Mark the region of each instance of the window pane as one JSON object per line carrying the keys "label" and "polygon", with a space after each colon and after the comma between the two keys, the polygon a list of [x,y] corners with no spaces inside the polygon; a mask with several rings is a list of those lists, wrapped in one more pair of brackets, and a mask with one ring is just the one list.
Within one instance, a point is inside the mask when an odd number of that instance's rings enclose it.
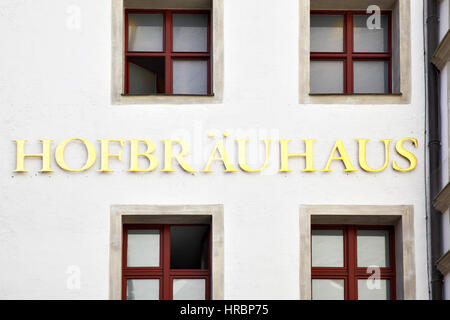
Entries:
{"label": "window pane", "polygon": [[311,36],[311,52],[344,52],[344,15],[317,15],[313,14],[311,17],[311,24],[310,28]]}
{"label": "window pane", "polygon": [[161,57],[131,57],[129,60],[129,94],[148,94],[165,93],[165,59]]}
{"label": "window pane", "polygon": [[173,279],[173,300],[205,300],[206,281],[203,279]]}
{"label": "window pane", "polygon": [[366,279],[358,279],[358,300],[390,300],[390,281],[381,279],[376,280]]}
{"label": "window pane", "polygon": [[358,267],[366,267],[373,266],[384,267],[388,267],[390,263],[389,260],[389,231],[385,230],[357,230],[357,255]]}
{"label": "window pane", "polygon": [[385,94],[389,92],[388,88],[389,84],[388,80],[389,74],[389,66],[388,62],[382,61],[354,61],[354,93],[378,93]]}
{"label": "window pane", "polygon": [[127,266],[132,267],[156,267],[160,265],[160,234],[159,230],[128,230],[127,249]]}
{"label": "window pane", "polygon": [[159,279],[131,279],[127,281],[127,300],[159,300]]}
{"label": "window pane", "polygon": [[170,229],[170,242],[171,246],[170,250],[171,258],[171,269],[208,269],[207,265],[209,233],[209,226],[172,226]]}
{"label": "window pane", "polygon": [[129,34],[129,51],[138,51],[159,52],[163,51],[163,14],[128,14]]}
{"label": "window pane", "polygon": [[196,94],[203,95],[207,94],[208,88],[207,84],[208,74],[208,61],[204,60],[173,60],[173,94]]}
{"label": "window pane", "polygon": [[[384,15],[381,15],[380,24],[379,26],[372,29],[368,29],[367,22],[371,16],[367,15],[354,15],[354,52],[389,52],[388,41],[388,34],[389,30],[388,25],[388,16]],[[372,28],[371,23],[370,26]]]}
{"label": "window pane", "polygon": [[173,14],[173,52],[208,52],[207,42],[208,43],[208,14]]}
{"label": "window pane", "polygon": [[310,83],[310,93],[344,93],[344,61],[311,61],[310,68],[311,76]]}
{"label": "window pane", "polygon": [[157,76],[155,72],[153,72],[148,69],[135,64],[130,62],[129,65],[129,94],[152,94],[156,93]]}
{"label": "window pane", "polygon": [[344,280],[338,279],[339,280],[331,279],[312,279],[312,300],[344,300]]}
{"label": "window pane", "polygon": [[312,230],[312,267],[344,267],[344,243],[343,230]]}

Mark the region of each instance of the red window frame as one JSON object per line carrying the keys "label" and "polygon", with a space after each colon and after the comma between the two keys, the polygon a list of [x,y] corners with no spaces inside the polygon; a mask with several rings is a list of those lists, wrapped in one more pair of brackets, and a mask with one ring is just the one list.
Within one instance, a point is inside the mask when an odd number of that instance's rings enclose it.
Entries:
{"label": "red window frame", "polygon": [[388,10],[382,10],[381,15],[388,15],[388,52],[384,53],[354,52],[354,30],[353,15],[364,15],[371,16],[365,11],[356,10],[351,11],[345,10],[311,10],[310,15],[344,15],[344,52],[310,52],[310,61],[331,61],[335,60],[344,61],[344,94],[354,94],[354,84],[353,61],[388,61],[388,94],[392,94],[392,12]]}
{"label": "red window frame", "polygon": [[[173,300],[173,279],[204,279],[206,288],[205,295],[205,300],[210,300],[211,290],[211,226],[206,224],[170,224],[165,225],[145,224],[123,224],[123,231],[122,262],[122,300],[127,300],[127,280],[132,279],[158,279],[160,286],[160,293],[159,291],[160,300]],[[207,269],[170,269],[170,226],[209,226],[208,234],[207,257]],[[141,230],[143,229],[160,230],[160,266],[156,267],[127,267],[127,238],[128,230]]]}
{"label": "red window frame", "polygon": [[[312,267],[311,280],[311,287],[313,279],[337,279],[344,280],[344,296],[345,300],[358,300],[358,279],[367,279],[374,274],[368,273],[367,267],[357,267],[357,230],[384,230],[389,231],[389,260],[390,266],[380,268],[380,279],[390,280],[390,300],[396,300],[396,277],[395,254],[395,235],[393,226],[371,226],[349,225],[312,225],[312,230],[343,230],[344,240],[344,267]],[[311,247],[311,259],[312,257],[312,245]],[[312,234],[311,239],[312,242]]]}
{"label": "red window frame", "polygon": [[[159,57],[165,59],[165,92],[160,94],[168,94],[173,95],[173,60],[204,60],[208,61],[207,88],[207,95],[211,95],[211,28],[211,10],[163,10],[141,9],[125,9],[125,63],[124,94],[129,94],[129,58],[136,57]],[[173,52],[173,14],[208,14],[207,52]],[[128,14],[163,14],[164,18],[163,27],[163,51],[157,52],[129,51],[129,37]],[[190,94],[181,94],[185,96]]]}

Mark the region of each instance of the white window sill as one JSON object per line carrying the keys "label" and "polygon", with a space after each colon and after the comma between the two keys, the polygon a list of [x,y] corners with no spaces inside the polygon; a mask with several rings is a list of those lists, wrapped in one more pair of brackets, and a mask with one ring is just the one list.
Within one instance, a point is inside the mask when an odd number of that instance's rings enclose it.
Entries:
{"label": "white window sill", "polygon": [[387,97],[396,96],[402,96],[402,93],[393,93],[389,94],[379,93],[355,93],[351,94],[339,93],[309,93],[310,96],[344,96],[348,97],[357,96],[383,96]]}
{"label": "white window sill", "polygon": [[143,95],[127,94],[119,94],[113,96],[111,101],[112,105],[146,105],[171,104],[175,105],[198,104],[217,104],[222,103],[222,99],[217,95],[214,94],[208,95],[165,94]]}
{"label": "white window sill", "polygon": [[397,104],[399,105],[410,104],[409,97],[401,93],[383,94],[372,94],[374,93],[366,94],[331,94],[327,93],[323,94],[317,93],[310,93],[300,99],[300,104],[319,104],[334,105],[338,104],[345,105],[376,105]]}
{"label": "white window sill", "polygon": [[197,94],[121,94],[121,96],[126,97],[170,97],[213,97],[216,95],[212,94],[203,95]]}

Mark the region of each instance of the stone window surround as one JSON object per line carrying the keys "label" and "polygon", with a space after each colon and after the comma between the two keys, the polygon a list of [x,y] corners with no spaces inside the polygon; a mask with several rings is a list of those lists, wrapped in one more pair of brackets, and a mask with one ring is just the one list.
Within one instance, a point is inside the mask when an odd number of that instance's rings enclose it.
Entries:
{"label": "stone window surround", "polygon": [[112,205],[110,209],[110,253],[109,298],[112,300],[120,300],[122,287],[122,234],[123,224],[193,224],[206,223],[211,224],[212,236],[212,242],[211,299],[216,300],[224,300],[224,228],[223,205]]}
{"label": "stone window surround", "polygon": [[450,59],[450,30],[449,30],[444,37],[441,42],[438,48],[434,54],[432,58],[432,62],[441,72],[447,64]]}
{"label": "stone window surround", "polygon": [[[175,0],[111,0],[112,18],[111,41],[111,103],[114,105],[132,105],[179,104],[215,104],[222,103],[223,99],[224,75],[224,38],[223,17],[224,13],[223,0],[211,0],[212,30],[212,95],[123,95],[124,89],[124,8],[161,9],[205,9],[205,7],[186,6],[186,2]],[[203,3],[204,1],[197,0],[192,3]],[[153,7],[148,5],[153,3]]]}
{"label": "stone window surround", "polygon": [[402,300],[416,300],[416,282],[414,236],[414,211],[413,206],[403,205],[392,206],[376,205],[302,205],[300,208],[299,224],[300,228],[300,268],[299,272],[300,288],[300,299],[305,300],[311,300],[311,224],[346,224],[369,225],[393,225],[395,229],[396,263],[397,299]]}
{"label": "stone window surround", "polygon": [[450,273],[450,250],[448,250],[436,263],[437,267],[441,273],[445,276]]}
{"label": "stone window surround", "polygon": [[[320,94],[316,95],[310,94],[310,18],[311,2],[316,1],[322,5],[313,7],[313,9],[326,9],[347,10],[366,9],[367,1],[355,0],[350,0],[341,2],[325,0],[299,0],[299,104],[348,104],[352,105],[359,104],[411,104],[411,39],[410,35],[411,27],[411,8],[410,0],[397,0],[393,1],[397,7],[399,19],[399,28],[402,32],[398,32],[400,46],[399,51],[400,69],[399,94]],[[381,4],[387,1],[373,0],[369,4]],[[394,55],[392,63],[396,64],[396,59]],[[386,9],[382,5],[380,9]],[[394,27],[394,37],[396,31]]]}

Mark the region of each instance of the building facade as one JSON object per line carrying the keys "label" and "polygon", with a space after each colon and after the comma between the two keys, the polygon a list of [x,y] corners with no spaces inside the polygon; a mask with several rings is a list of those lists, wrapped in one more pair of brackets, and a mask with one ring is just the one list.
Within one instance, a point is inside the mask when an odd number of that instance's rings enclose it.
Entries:
{"label": "building facade", "polygon": [[[430,173],[428,125],[429,95],[426,25],[427,4],[423,1],[401,0],[294,0],[273,2],[266,0],[41,0],[0,0],[0,24],[5,32],[0,57],[1,123],[0,166],[0,299],[429,299],[432,295],[432,269],[448,272],[448,205],[437,206],[445,213],[431,212]],[[431,241],[429,215],[442,217],[439,262],[430,260]],[[441,114],[448,111],[446,64],[440,67]],[[448,27],[448,1],[441,1],[440,38],[444,44]],[[448,274],[444,278],[445,296],[448,300]],[[448,170],[442,170],[442,181],[448,181]]]}
{"label": "building facade", "polygon": [[[436,287],[435,294],[442,294],[442,298],[450,299],[450,231],[449,200],[448,196],[449,192],[448,148],[449,134],[448,120],[449,112],[449,89],[448,64],[450,48],[449,23],[450,6],[448,1],[437,1],[429,5],[428,16],[433,32],[428,43],[431,62],[429,66],[429,74],[431,78],[428,85],[430,94],[429,109],[430,128],[429,132],[430,160],[436,159],[438,161],[430,161],[430,202],[437,211],[430,210],[430,235],[435,235],[431,239],[431,265],[435,268],[431,270],[431,278]],[[433,27],[431,15],[439,17]],[[440,146],[439,154],[434,146]],[[438,84],[434,86],[433,77]],[[432,88],[437,87],[436,93]],[[438,286],[442,283],[442,287]]]}

